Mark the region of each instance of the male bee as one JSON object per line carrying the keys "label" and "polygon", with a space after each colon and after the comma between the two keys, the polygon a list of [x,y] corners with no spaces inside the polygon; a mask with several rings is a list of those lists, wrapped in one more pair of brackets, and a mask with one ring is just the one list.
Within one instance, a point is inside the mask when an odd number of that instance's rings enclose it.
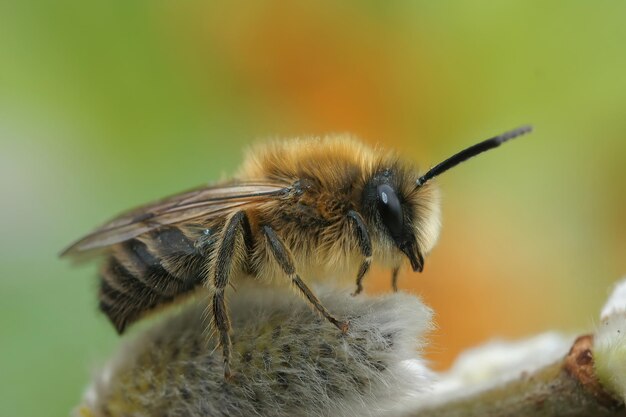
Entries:
{"label": "male bee", "polygon": [[303,296],[313,309],[343,332],[348,330],[348,322],[337,318],[325,308],[301,277],[315,279],[348,275],[356,278],[356,295],[362,291],[362,283],[372,263],[376,262],[392,270],[392,285],[395,291],[398,270],[406,256],[414,272],[423,270],[425,257],[433,247],[439,234],[439,204],[436,186],[430,180],[465,160],[530,131],[530,127],[524,126],[474,145],[454,155],[421,175],[411,163],[403,160],[394,152],[371,148],[350,137],[340,136],[272,142],[252,149],[234,180],[203,187],[143,206],[119,216],[67,248],[62,255],[73,255],[96,250],[104,251],[107,259],[100,273],[99,306],[112,322],[119,333],[148,312],[202,286],[209,289],[211,325],[217,333],[223,356],[225,377],[230,377],[231,342],[229,332],[231,328],[224,291],[234,278],[249,276],[261,281],[284,278]]}

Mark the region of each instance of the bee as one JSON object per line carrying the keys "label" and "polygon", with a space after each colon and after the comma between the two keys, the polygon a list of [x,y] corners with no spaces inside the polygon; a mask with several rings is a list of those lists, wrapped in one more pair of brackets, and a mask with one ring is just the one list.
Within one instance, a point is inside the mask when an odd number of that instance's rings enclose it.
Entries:
{"label": "bee", "polygon": [[230,378],[231,339],[229,334],[231,326],[224,293],[234,279],[249,276],[261,282],[284,279],[322,316],[344,333],[348,331],[349,323],[336,317],[325,308],[303,279],[354,276],[356,280],[355,296],[362,291],[364,279],[373,261],[392,270],[392,288],[397,291],[398,270],[407,258],[413,271],[423,271],[425,257],[432,249],[438,237],[440,212],[437,187],[431,179],[466,160],[532,130],[530,126],[523,126],[472,146],[452,156],[421,175],[413,164],[392,151],[369,147],[352,137],[338,136],[272,142],[252,148],[235,179],[185,192],[133,210],[119,216],[71,245],[61,254],[75,256],[86,252],[103,251],[106,259],[100,273],[99,307],[106,314],[120,334],[131,324],[158,307],[168,304],[202,286],[209,290],[211,327],[216,332],[223,356],[225,378]]}

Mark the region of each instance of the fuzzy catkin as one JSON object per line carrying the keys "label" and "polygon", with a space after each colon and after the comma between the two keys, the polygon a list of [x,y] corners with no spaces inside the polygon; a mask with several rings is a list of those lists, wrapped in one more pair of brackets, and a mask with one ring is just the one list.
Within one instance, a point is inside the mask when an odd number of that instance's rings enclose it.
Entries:
{"label": "fuzzy catkin", "polygon": [[599,324],[596,329],[594,341],[594,349],[595,369],[598,377],[603,386],[617,394],[622,400],[626,402],[626,276],[617,284],[602,310]]}
{"label": "fuzzy catkin", "polygon": [[202,298],[191,303],[178,314],[163,321],[126,343],[97,376],[76,411],[79,416],[311,416],[394,415],[403,400],[425,390],[430,384],[431,375],[420,359],[424,333],[431,328],[431,311],[416,297],[401,293],[374,297],[366,296],[352,297],[346,292],[327,289],[317,290],[324,305],[337,316],[350,320],[350,331],[345,335],[310,311],[307,305],[286,289],[240,288],[230,306],[233,319],[233,349],[232,368],[236,375],[234,382],[224,382],[221,350],[215,349],[214,338],[206,339],[205,302]]}

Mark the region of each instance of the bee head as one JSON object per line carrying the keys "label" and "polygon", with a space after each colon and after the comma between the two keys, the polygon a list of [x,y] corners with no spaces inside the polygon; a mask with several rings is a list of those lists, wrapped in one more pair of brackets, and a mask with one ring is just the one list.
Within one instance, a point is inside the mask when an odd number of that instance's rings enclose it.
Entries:
{"label": "bee head", "polygon": [[415,175],[410,175],[410,171],[398,165],[382,170],[373,175],[364,187],[361,205],[366,217],[375,230],[375,234],[405,255],[408,259],[414,271],[422,271],[424,267],[424,256],[434,244],[438,234],[439,210],[434,187],[430,185],[417,193],[414,187],[414,181]]}

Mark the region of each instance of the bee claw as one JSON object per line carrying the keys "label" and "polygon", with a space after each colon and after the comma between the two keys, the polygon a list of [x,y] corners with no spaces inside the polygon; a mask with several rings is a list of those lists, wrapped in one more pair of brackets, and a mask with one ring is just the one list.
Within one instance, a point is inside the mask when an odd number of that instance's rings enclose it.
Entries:
{"label": "bee claw", "polygon": [[227,383],[233,383],[235,382],[236,374],[232,373],[230,369],[230,365],[227,363],[225,363],[224,366],[224,378]]}
{"label": "bee claw", "polygon": [[339,328],[344,335],[347,334],[348,331],[350,326],[348,321],[344,322],[341,322]]}

